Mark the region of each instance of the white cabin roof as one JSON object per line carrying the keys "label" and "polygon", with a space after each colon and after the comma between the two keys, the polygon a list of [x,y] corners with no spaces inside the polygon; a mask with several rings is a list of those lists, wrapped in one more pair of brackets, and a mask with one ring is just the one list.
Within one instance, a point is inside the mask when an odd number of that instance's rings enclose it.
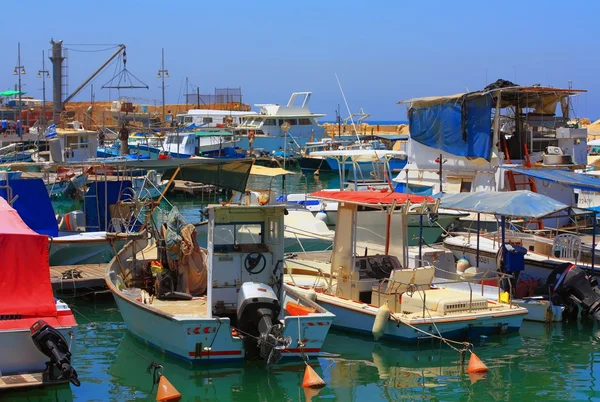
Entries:
{"label": "white cabin roof", "polygon": [[200,109],[191,109],[186,113],[181,113],[176,115],[179,116],[191,115],[212,116],[216,115],[221,116],[239,116],[256,115],[256,112],[246,111],[236,111],[222,110]]}

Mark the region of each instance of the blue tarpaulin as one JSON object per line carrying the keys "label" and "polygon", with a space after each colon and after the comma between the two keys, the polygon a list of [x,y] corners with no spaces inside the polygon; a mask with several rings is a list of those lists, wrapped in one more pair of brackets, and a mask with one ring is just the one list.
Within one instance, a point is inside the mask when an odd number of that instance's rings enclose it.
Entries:
{"label": "blue tarpaulin", "polygon": [[441,198],[440,203],[440,207],[461,211],[492,214],[503,216],[538,219],[570,208],[569,206],[546,196],[526,190],[519,191],[499,192],[483,192],[444,194]]}
{"label": "blue tarpaulin", "polygon": [[487,94],[475,97],[464,97],[446,100],[445,102],[431,104],[424,107],[411,107],[408,112],[411,139],[427,146],[459,156],[468,157],[480,157],[489,161],[491,156],[492,139],[491,128],[491,117],[492,97]]}
{"label": "blue tarpaulin", "polygon": [[[53,207],[46,187],[42,179],[19,179],[8,181],[13,199],[17,197],[13,203],[12,207],[18,212],[22,220],[33,230],[38,233],[54,237],[58,236],[58,226]],[[8,200],[7,188],[2,188],[8,182],[4,180],[0,182],[0,196]]]}
{"label": "blue tarpaulin", "polygon": [[557,183],[573,188],[596,192],[600,192],[600,179],[595,177],[579,173],[572,172],[567,170],[545,170],[531,169],[520,167],[502,167],[505,169],[521,174],[544,180],[548,182]]}

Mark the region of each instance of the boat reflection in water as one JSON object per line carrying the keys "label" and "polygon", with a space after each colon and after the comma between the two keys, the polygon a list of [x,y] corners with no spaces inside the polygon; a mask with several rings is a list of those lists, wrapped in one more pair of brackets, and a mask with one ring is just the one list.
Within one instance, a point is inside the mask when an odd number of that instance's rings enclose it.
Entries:
{"label": "boat reflection in water", "polygon": [[[578,325],[545,325],[527,322],[523,326],[519,334],[490,339],[484,344],[475,344],[475,352],[491,370],[485,377],[473,384],[457,352],[437,342],[426,341],[416,345],[394,345],[331,330],[323,347],[324,352],[318,359],[312,358],[308,361],[327,384],[312,400],[363,401],[392,401],[422,398],[437,400],[536,400],[535,395],[541,389],[554,399],[581,400],[598,388],[592,369],[598,360],[598,353],[588,348],[573,347],[574,344],[587,345],[600,339],[599,330]],[[303,362],[282,362],[267,371],[260,362],[248,362],[211,367],[190,365],[165,355],[135,339],[131,334],[125,333],[109,371],[111,384],[109,394],[116,399],[153,399],[151,377],[145,370],[151,359],[164,365],[164,374],[182,394],[184,400],[221,401],[303,401],[308,400],[301,386],[304,371]]]}
{"label": "boat reflection in water", "polygon": [[[183,361],[163,354],[141,342],[129,333],[125,334],[116,351],[116,357],[109,370],[114,387],[110,394],[139,398],[154,398],[156,391],[152,386],[152,376],[146,373],[146,368],[151,360],[159,363],[165,368],[163,373],[182,395],[184,400],[219,401],[269,401],[298,400],[303,393],[300,385],[304,374],[304,363],[299,361],[281,362],[269,370],[265,370],[263,361],[235,363],[223,363],[216,365],[190,365]],[[127,389],[123,389],[123,384],[127,384]],[[310,361],[316,362],[315,358]]]}

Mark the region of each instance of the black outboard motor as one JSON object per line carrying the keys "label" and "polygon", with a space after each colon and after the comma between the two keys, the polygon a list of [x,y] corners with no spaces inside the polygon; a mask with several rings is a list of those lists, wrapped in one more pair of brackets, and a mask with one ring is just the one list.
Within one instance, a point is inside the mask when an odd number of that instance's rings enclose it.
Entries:
{"label": "black outboard motor", "polygon": [[291,343],[291,339],[283,337],[283,327],[277,319],[282,308],[272,288],[265,284],[253,282],[245,282],[241,287],[238,296],[238,309],[237,314],[238,326],[245,336],[245,343],[246,357],[251,360],[263,358],[269,366],[277,363],[281,357],[281,351]]}
{"label": "black outboard motor", "polygon": [[68,380],[76,386],[80,385],[76,371],[71,366],[71,354],[65,338],[55,329],[49,325],[43,320],[39,320],[30,327],[32,339],[37,348],[45,355],[51,359],[46,364],[46,374],[50,380]]}
{"label": "black outboard motor", "polygon": [[594,277],[590,278],[585,271],[572,264],[566,262],[552,272],[546,284],[557,297],[566,305],[573,304],[580,307],[588,315],[600,322],[600,290]]}

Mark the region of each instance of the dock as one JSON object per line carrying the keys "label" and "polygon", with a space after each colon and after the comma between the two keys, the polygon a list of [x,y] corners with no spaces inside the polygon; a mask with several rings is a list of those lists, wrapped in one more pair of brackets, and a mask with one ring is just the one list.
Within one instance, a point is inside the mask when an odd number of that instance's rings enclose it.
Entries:
{"label": "dock", "polygon": [[63,291],[66,290],[91,289],[106,289],[106,284],[104,278],[107,264],[79,264],[81,265],[58,266],[50,266],[50,275],[53,290]]}
{"label": "dock", "polygon": [[52,386],[60,384],[67,384],[69,380],[49,380],[41,373],[34,373],[30,374],[20,374],[0,376],[0,393],[7,391],[13,390],[35,388],[48,386]]}
{"label": "dock", "polygon": [[216,191],[216,186],[212,185],[205,184],[188,181],[182,180],[174,180],[174,185],[171,191],[179,193],[184,193],[192,195],[200,194],[202,193],[206,194],[210,194]]}

